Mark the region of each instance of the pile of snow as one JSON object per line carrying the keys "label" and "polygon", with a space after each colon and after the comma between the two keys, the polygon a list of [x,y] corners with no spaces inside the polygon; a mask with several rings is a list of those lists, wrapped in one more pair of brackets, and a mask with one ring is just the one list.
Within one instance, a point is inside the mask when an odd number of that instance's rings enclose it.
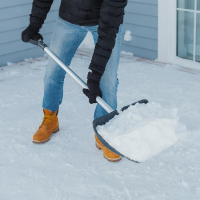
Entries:
{"label": "pile of snow", "polygon": [[115,117],[103,126],[98,126],[97,128],[98,132],[110,145],[123,154],[133,160],[140,162],[144,161],[159,153],[165,149],[175,144],[179,139],[185,135],[187,131],[186,126],[180,123],[177,115],[178,109],[169,107],[163,107],[157,103],[153,102],[148,104],[136,104],[135,106],[131,106],[126,110]]}
{"label": "pile of snow", "polygon": [[133,56],[133,53],[124,51],[121,51],[121,55]]}
{"label": "pile of snow", "polygon": [[132,38],[131,31],[129,30],[127,30],[124,35],[124,41],[128,41],[127,42],[132,40]]}

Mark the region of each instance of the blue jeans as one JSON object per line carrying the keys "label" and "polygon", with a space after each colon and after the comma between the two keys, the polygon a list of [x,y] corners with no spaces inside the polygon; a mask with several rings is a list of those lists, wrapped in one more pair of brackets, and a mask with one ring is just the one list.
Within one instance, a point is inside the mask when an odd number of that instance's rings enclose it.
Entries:
{"label": "blue jeans", "polygon": [[[86,36],[88,31],[92,33],[95,43],[97,42],[98,36],[97,30],[98,26],[81,26],[69,23],[63,20],[59,17],[56,23],[51,42],[50,48],[68,67],[77,49]],[[59,106],[62,102],[63,94],[63,85],[66,72],[60,67],[50,58],[49,58],[45,76],[44,81],[44,89],[43,108],[53,111],[59,110]],[[104,101],[108,103],[115,111],[117,107],[117,93],[118,81],[117,74],[120,57],[121,47],[122,29],[122,25],[121,25],[116,39],[116,43],[111,56],[108,62],[104,73],[101,79],[100,83],[100,87],[102,91]],[[101,117],[107,113],[98,103],[94,115],[94,119]]]}

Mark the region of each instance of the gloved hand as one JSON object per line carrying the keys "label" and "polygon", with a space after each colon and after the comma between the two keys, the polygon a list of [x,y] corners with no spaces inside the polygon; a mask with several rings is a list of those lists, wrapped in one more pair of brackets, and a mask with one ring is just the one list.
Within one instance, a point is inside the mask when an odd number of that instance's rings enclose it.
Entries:
{"label": "gloved hand", "polygon": [[90,90],[86,89],[83,89],[83,92],[89,99],[90,104],[97,103],[96,101],[96,97],[98,96],[102,97],[102,92],[100,88],[100,84],[99,84],[101,79],[101,75],[97,73],[96,74],[93,70],[92,74],[91,72],[88,73],[87,80],[88,78],[87,83],[87,85],[89,89]]}
{"label": "gloved hand", "polygon": [[32,39],[38,41],[40,38],[41,40],[41,37],[39,33],[39,28],[35,27],[34,26],[30,24],[22,33],[21,36],[22,41],[25,42],[29,42],[31,38]]}

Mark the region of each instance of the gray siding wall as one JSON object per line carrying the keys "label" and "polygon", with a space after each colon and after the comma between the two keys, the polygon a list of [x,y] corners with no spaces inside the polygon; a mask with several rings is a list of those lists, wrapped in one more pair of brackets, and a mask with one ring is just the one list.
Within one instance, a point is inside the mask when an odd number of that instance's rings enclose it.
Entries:
{"label": "gray siding wall", "polygon": [[[36,47],[30,44],[26,44],[21,41],[21,32],[28,26],[29,22],[29,14],[31,13],[32,1],[34,0],[1,0],[0,7],[0,66],[3,66],[7,64],[7,62],[14,62],[23,61],[25,58],[36,57],[43,55],[43,51]],[[49,44],[52,33],[54,27],[55,21],[58,15],[58,11],[60,3],[60,0],[53,1],[54,2],[43,27],[41,31],[45,39],[45,42]]]}
{"label": "gray siding wall", "polygon": [[[14,0],[16,1],[1,0],[0,7],[0,66],[3,66],[7,64],[7,62],[16,62],[24,60],[25,58],[36,57],[43,55],[43,51],[36,47],[30,44],[26,44],[21,41],[21,32],[26,28],[29,23],[29,15],[31,11],[32,3],[33,0]],[[125,33],[126,30],[130,30],[132,33],[132,42],[127,42],[122,39],[122,50],[126,51],[131,52],[136,56],[152,59],[156,59],[158,55],[158,0],[128,0],[128,4],[126,8],[126,13],[125,15],[123,32]],[[58,13],[58,9],[60,4],[60,0],[55,0],[49,13],[41,32],[44,37],[47,44],[49,44],[52,33],[54,26]]]}
{"label": "gray siding wall", "polygon": [[131,52],[136,56],[137,56],[150,59],[157,59],[158,55],[158,0],[128,0],[128,4],[126,8],[126,11],[124,21],[123,33],[127,32],[126,31],[126,30],[130,30],[132,35],[132,41],[128,42],[123,39],[122,40],[122,50],[126,51]]}

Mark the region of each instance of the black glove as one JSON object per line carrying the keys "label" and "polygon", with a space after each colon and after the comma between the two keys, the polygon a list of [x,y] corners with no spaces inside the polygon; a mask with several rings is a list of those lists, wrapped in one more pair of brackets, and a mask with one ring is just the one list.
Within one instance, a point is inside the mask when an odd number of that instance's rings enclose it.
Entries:
{"label": "black glove", "polygon": [[101,79],[101,75],[93,71],[92,73],[90,72],[88,73],[87,80],[88,78],[87,83],[87,85],[89,89],[90,90],[86,89],[83,89],[83,92],[89,99],[90,104],[97,103],[96,101],[96,97],[99,96],[102,98],[102,92],[100,88],[100,85],[99,84]]}
{"label": "black glove", "polygon": [[39,33],[39,28],[36,27],[30,24],[22,33],[21,36],[22,41],[25,42],[29,42],[31,38],[32,39],[38,41],[40,38],[41,40],[41,35]]}

